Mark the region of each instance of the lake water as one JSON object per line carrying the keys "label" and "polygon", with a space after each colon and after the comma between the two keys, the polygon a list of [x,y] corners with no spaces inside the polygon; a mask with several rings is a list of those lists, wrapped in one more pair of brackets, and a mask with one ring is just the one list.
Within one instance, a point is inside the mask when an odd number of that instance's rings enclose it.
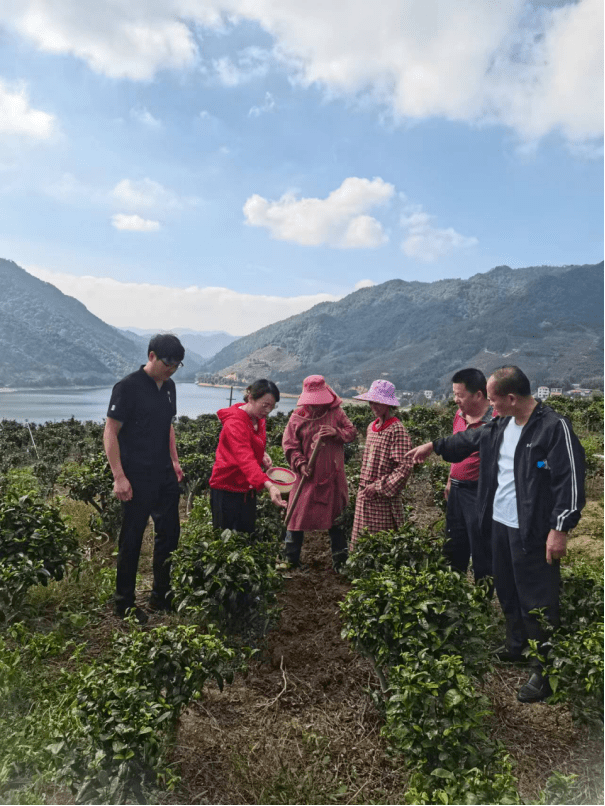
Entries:
{"label": "lake water", "polygon": [[[97,388],[40,390],[31,389],[0,393],[0,419],[8,419],[23,422],[41,423],[69,419],[101,421],[105,420],[112,387]],[[230,388],[224,388],[199,386],[193,383],[177,383],[177,414],[192,417],[207,413],[213,413],[229,404]],[[296,398],[282,397],[275,411],[289,412],[296,406]],[[233,387],[233,403],[243,400],[243,389]]]}

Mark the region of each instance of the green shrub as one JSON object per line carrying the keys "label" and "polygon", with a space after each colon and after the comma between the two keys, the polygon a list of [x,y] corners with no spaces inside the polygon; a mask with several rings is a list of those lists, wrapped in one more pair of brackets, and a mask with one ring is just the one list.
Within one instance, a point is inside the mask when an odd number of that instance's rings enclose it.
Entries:
{"label": "green shrub", "polygon": [[276,593],[281,586],[281,577],[275,571],[275,545],[260,540],[251,541],[250,536],[227,530],[213,530],[206,500],[198,498],[188,521],[183,530],[179,546],[172,556],[172,582],[175,606],[180,613],[190,609],[201,611],[205,618],[220,624],[225,630],[238,631],[259,616],[270,616],[276,601]]}
{"label": "green shrub", "polygon": [[561,568],[562,577],[560,606],[561,620],[559,627],[551,632],[550,641],[552,646],[545,667],[553,692],[550,702],[568,702],[574,719],[579,722],[589,724],[601,732],[603,727],[604,677],[605,669],[603,652],[604,640],[604,595],[602,578],[595,569],[585,562],[577,561]]}
{"label": "green shrub", "polygon": [[385,531],[373,534],[364,533],[360,534],[355,544],[355,549],[349,556],[345,569],[346,575],[354,579],[363,577],[372,571],[382,571],[388,568],[397,569],[407,566],[411,568],[447,567],[442,554],[443,537],[436,537],[431,531],[421,529],[409,519],[413,508],[406,507],[406,521],[398,531]]}
{"label": "green shrub", "polygon": [[494,628],[488,612],[486,589],[482,586],[475,586],[458,573],[427,563],[425,567],[386,568],[383,572],[371,572],[364,578],[354,580],[350,591],[341,605],[344,627],[341,635],[352,642],[362,653],[372,659],[376,667],[388,678],[389,667],[398,665],[403,653],[418,653],[426,649],[431,655],[458,654],[463,656],[468,674],[481,675],[489,666],[489,644]]}
{"label": "green shrub", "polygon": [[231,665],[235,654],[214,635],[200,635],[194,626],[180,625],[174,628],[161,627],[145,632],[136,630],[126,635],[114,634],[115,656],[105,663],[92,665],[65,679],[67,692],[57,712],[54,740],[47,748],[46,764],[55,767],[58,780],[68,786],[79,803],[124,803],[133,797],[140,803],[146,803],[145,790],[158,784],[173,785],[175,777],[166,758],[166,743],[171,737],[181,711],[193,698],[197,698],[209,677],[215,680],[221,689],[224,681],[232,681]]}
{"label": "green shrub", "polygon": [[92,534],[104,539],[117,540],[122,520],[122,510],[120,501],[115,496],[113,491],[114,479],[108,462],[104,452],[100,452],[81,463],[69,463],[64,466],[58,479],[59,483],[67,488],[72,499],[85,502],[92,506],[95,511],[90,516],[90,529]]}

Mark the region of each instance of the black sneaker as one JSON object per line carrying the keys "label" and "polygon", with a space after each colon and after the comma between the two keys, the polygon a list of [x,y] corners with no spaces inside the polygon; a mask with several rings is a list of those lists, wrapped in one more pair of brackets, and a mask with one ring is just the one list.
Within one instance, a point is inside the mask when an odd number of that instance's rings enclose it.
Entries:
{"label": "black sneaker", "polygon": [[167,598],[163,599],[156,598],[150,597],[147,603],[147,608],[155,613],[167,613],[172,612],[173,609],[172,600]]}
{"label": "black sneaker", "polygon": [[526,703],[530,703],[542,701],[549,697],[553,693],[549,682],[547,678],[543,676],[541,672],[533,672],[528,681],[521,687],[517,693],[517,698],[519,702]]}
{"label": "black sneaker", "polygon": [[147,624],[149,617],[143,609],[137,606],[133,606],[125,609],[115,609],[115,615],[120,618],[124,619],[130,616],[134,616],[135,620],[141,625]]}
{"label": "black sneaker", "polygon": [[507,649],[506,645],[503,645],[494,652],[494,658],[498,661],[504,663],[525,663],[529,660],[525,655],[519,652],[512,652]]}

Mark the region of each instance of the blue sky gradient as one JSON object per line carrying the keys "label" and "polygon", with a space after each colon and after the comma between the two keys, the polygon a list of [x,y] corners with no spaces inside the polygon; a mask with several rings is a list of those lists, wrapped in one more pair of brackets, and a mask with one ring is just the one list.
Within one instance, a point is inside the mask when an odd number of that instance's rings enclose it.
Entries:
{"label": "blue sky gradient", "polygon": [[541,4],[386,0],[378,7],[352,0],[334,0],[333,4],[232,0],[97,0],[10,0],[0,14],[0,254],[78,298],[104,320],[120,327],[222,329],[239,336],[328,299],[340,298],[361,285],[394,279],[430,281],[450,277],[467,277],[505,263],[513,267],[599,262],[603,254],[602,3],[595,0]]}

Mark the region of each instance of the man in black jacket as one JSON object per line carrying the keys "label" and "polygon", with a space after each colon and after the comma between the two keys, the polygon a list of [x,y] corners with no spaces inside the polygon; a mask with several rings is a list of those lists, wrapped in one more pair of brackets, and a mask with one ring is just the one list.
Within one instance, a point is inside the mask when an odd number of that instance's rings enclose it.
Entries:
{"label": "man in black jacket", "polygon": [[[504,366],[494,371],[487,384],[488,399],[500,416],[478,429],[461,432],[451,437],[422,445],[407,454],[417,463],[424,461],[433,450],[448,462],[458,462],[478,449],[480,454],[480,473],[477,498],[479,526],[487,539],[491,533],[495,587],[506,619],[507,644],[497,653],[500,660],[513,662],[526,660],[523,652],[531,638],[537,640],[543,655],[547,650],[547,634],[532,610],[542,608],[548,622],[556,627],[559,621],[559,561],[566,553],[567,532],[578,523],[584,503],[584,451],[568,419],[531,397],[529,380],[517,366]],[[528,681],[516,695],[521,702],[536,702],[549,696],[552,690],[537,663]]]}

